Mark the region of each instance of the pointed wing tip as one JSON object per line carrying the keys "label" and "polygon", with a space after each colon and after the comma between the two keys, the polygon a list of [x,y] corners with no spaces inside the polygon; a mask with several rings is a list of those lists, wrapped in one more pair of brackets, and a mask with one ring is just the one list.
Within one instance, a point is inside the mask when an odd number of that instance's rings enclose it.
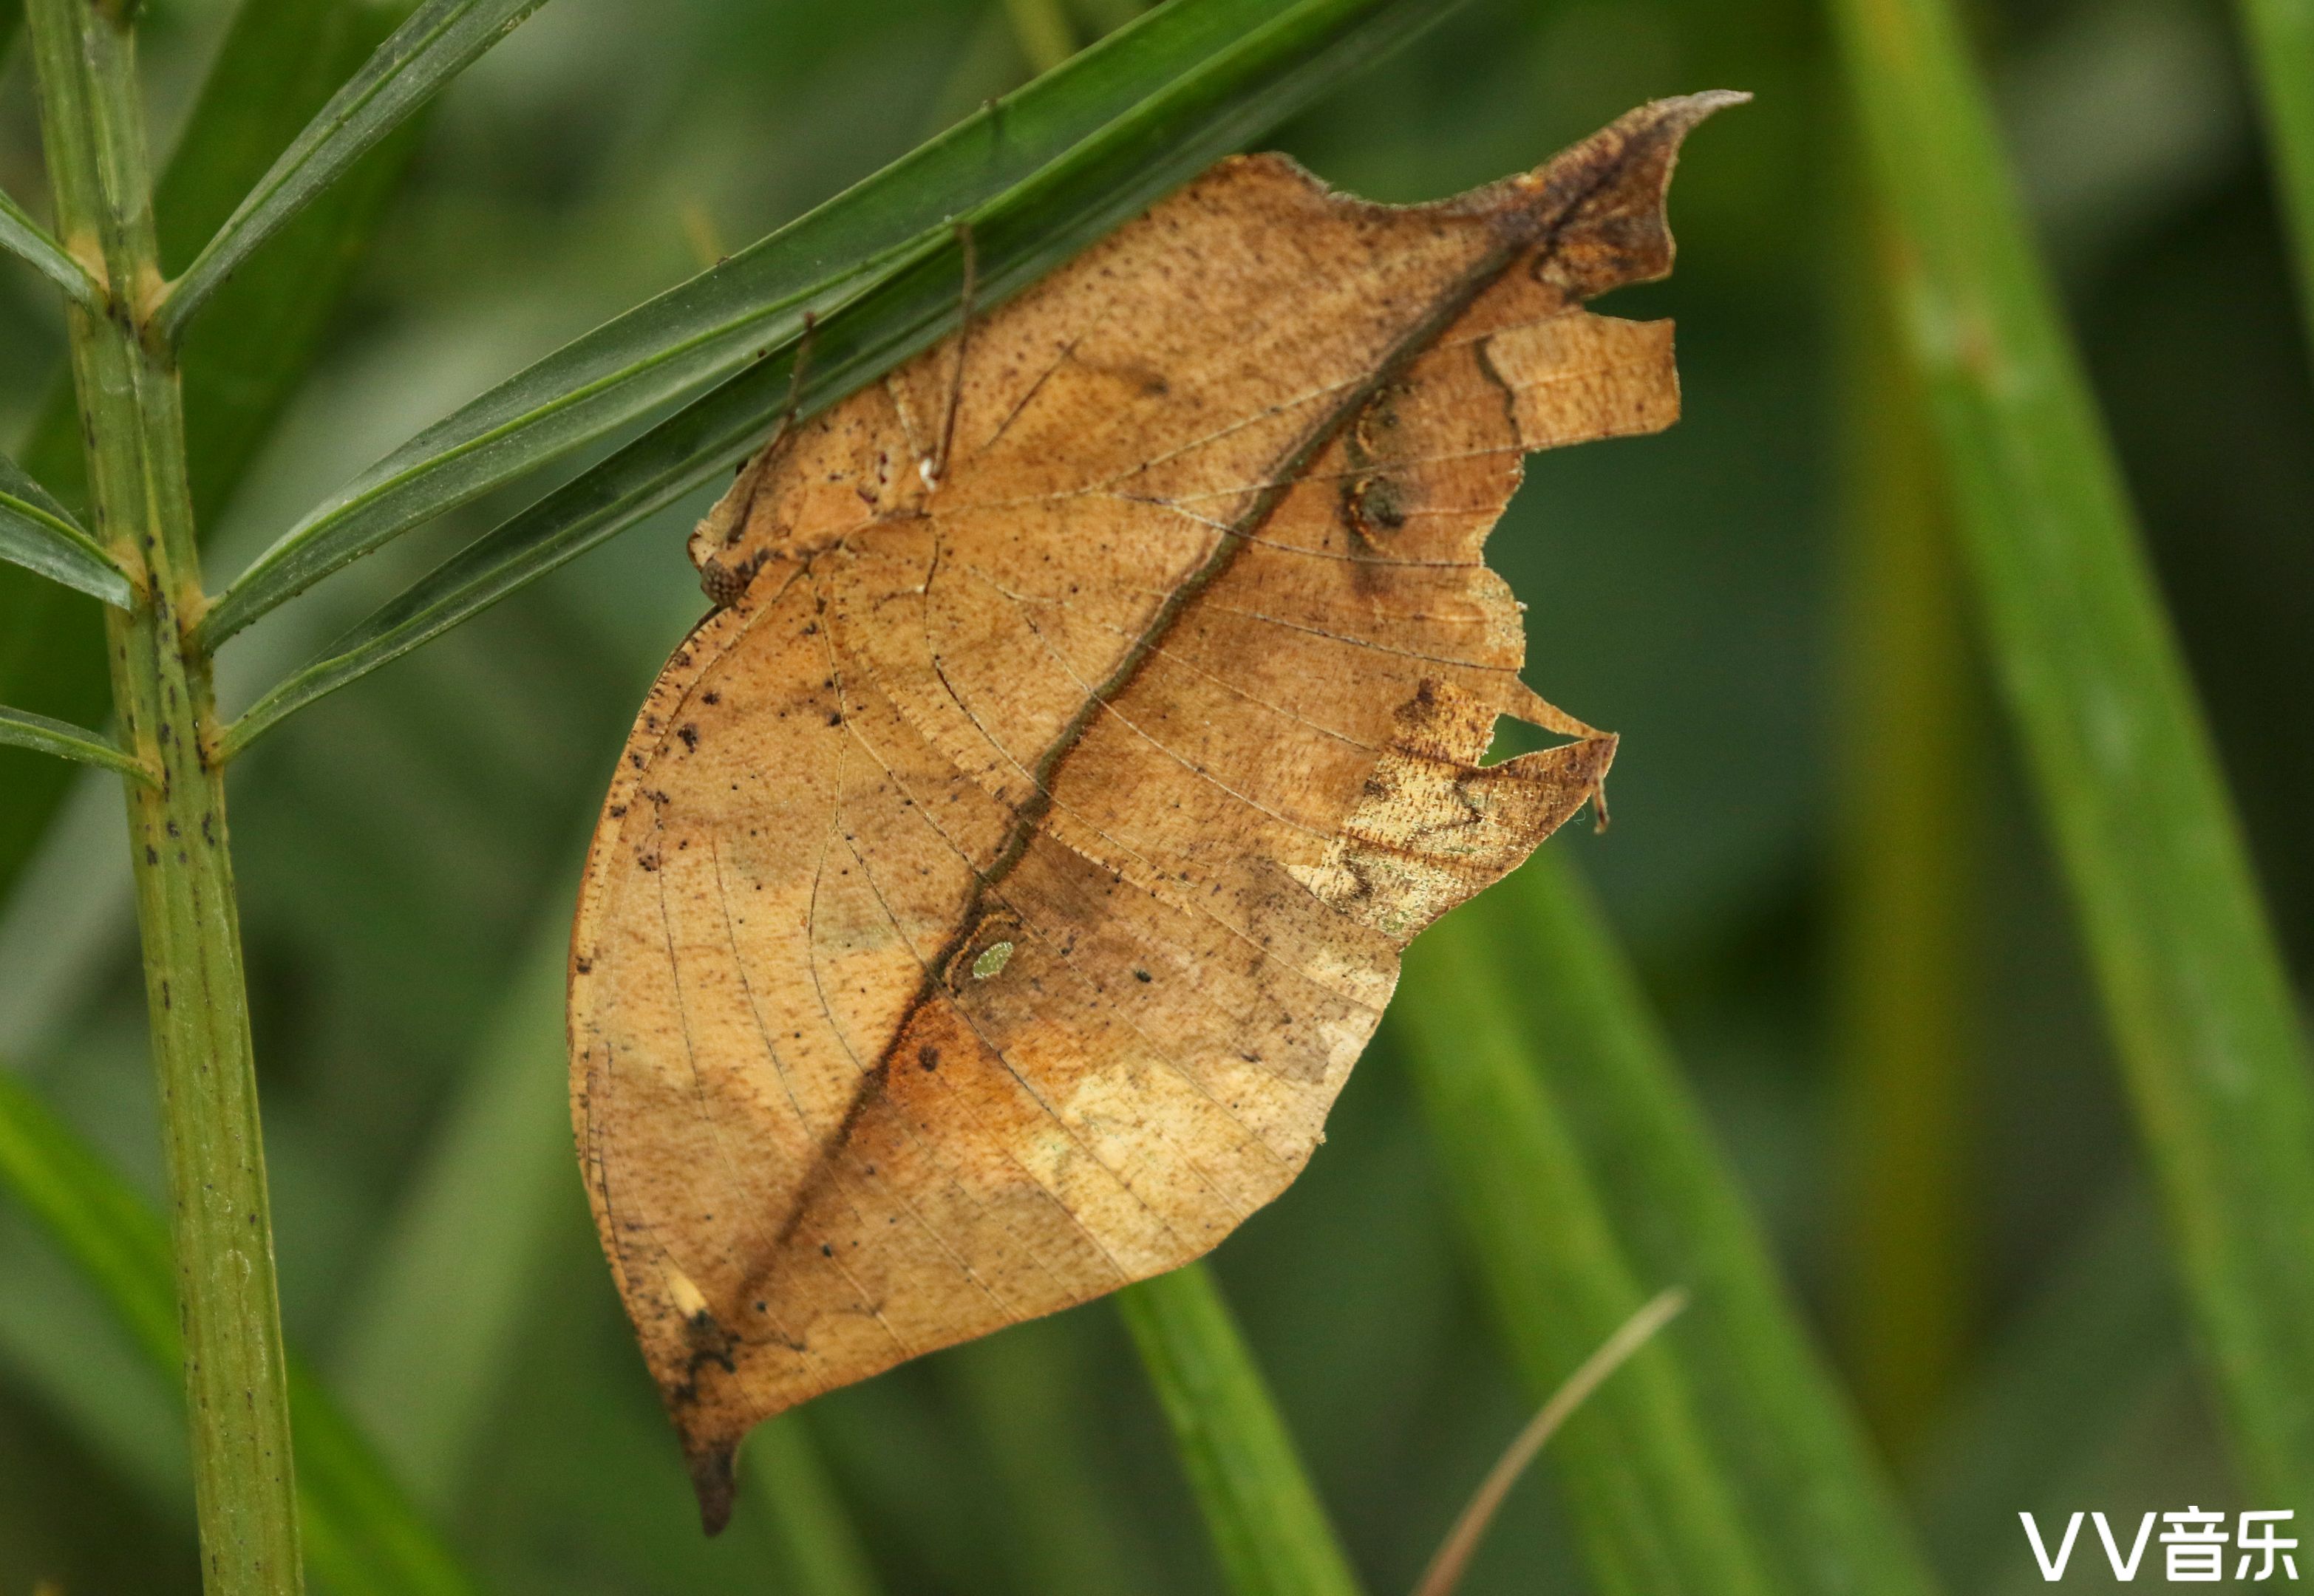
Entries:
{"label": "pointed wing tip", "polygon": [[1653,101],[1627,114],[1623,121],[1640,123],[1651,130],[1669,132],[1674,137],[1683,137],[1698,124],[1722,110],[1751,102],[1754,96],[1750,91],[1728,90],[1709,90]]}
{"label": "pointed wing tip", "polygon": [[1630,137],[1649,144],[1667,140],[1674,153],[1696,126],[1722,110],[1750,102],[1754,97],[1749,91],[1709,90],[1653,101],[1630,111],[1616,124]]}
{"label": "pointed wing tip", "polygon": [[1709,116],[1721,110],[1750,102],[1755,97],[1751,91],[1718,89],[1693,93],[1687,95],[1675,97],[1665,103],[1684,107],[1697,119]]}
{"label": "pointed wing tip", "polygon": [[699,1506],[702,1531],[710,1539],[720,1534],[729,1523],[736,1498],[736,1445],[726,1441],[703,1444],[689,1451],[686,1461]]}

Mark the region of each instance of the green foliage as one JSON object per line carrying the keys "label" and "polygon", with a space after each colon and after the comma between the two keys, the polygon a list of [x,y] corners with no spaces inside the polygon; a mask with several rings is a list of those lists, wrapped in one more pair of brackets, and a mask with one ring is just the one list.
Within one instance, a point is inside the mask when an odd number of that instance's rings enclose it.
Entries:
{"label": "green foliage", "polygon": [[[175,1381],[182,1359],[168,1229],[162,1219],[13,1076],[0,1071],[0,1177],[13,1199],[39,1221],[131,1334],[159,1380]],[[465,1596],[475,1588],[312,1376],[293,1368],[290,1389],[306,1549],[320,1576],[339,1596]]]}
{"label": "green foliage", "polygon": [[1933,1589],[1878,1468],[1796,1316],[1745,1208],[1698,1120],[1629,971],[1585,894],[1548,851],[1427,933],[1409,951],[1407,984],[1393,1011],[1417,1078],[1436,1157],[1462,1212],[1468,1248],[1530,1394],[1546,1396],[1656,1292],[1685,1289],[1692,1306],[1570,1422],[1553,1449],[1598,1590],[1633,1592],[1927,1592]]}
{"label": "green foliage", "polygon": [[6,560],[119,607],[127,608],[133,599],[129,582],[119,564],[74,522],[68,511],[12,461],[0,454],[0,560]]}
{"label": "green foliage", "polygon": [[331,98],[173,282],[155,319],[156,335],[172,343],[216,289],[259,246],[345,175],[365,155],[422,108],[426,101],[534,12],[543,0],[426,0]]}
{"label": "green foliage", "polygon": [[2301,303],[2301,336],[2310,354],[2314,354],[2314,11],[2292,0],[2238,0],[2237,8],[2260,93],[2271,149],[2277,202],[2290,233]]}
{"label": "green foliage", "polygon": [[1122,1290],[1117,1299],[1164,1412],[1234,1596],[1356,1596],[1359,1588],[1228,1306],[1203,1265],[1194,1264]]}
{"label": "green foliage", "polygon": [[[411,152],[406,141],[390,140],[250,260],[224,286],[181,351],[190,493],[195,516],[205,533],[221,515],[311,361]],[[308,119],[392,28],[401,11],[393,4],[357,4],[340,0],[244,0],[219,48],[154,198],[163,269],[188,260]],[[101,626],[84,604],[20,571],[0,567],[0,698],[73,720],[101,722],[109,710]],[[47,762],[0,753],[0,890],[14,880],[61,797],[66,772]],[[70,390],[61,382],[51,388],[20,458],[30,473],[70,503],[83,498],[82,438]]]}
{"label": "green foliage", "polygon": [[798,1410],[763,1426],[747,1444],[748,1488],[760,1510],[773,1518],[794,1587],[807,1596],[877,1596],[880,1589],[856,1527],[809,1434],[807,1417]]}
{"label": "green foliage", "polygon": [[[1052,74],[979,110],[879,172],[693,279],[609,322],[472,401],[371,467],[300,521],[220,595],[201,631],[214,646],[324,576],[439,515],[746,367],[793,357],[808,319],[846,324],[894,313],[889,300],[861,305],[872,289],[952,245],[958,223],[982,226],[1038,208],[1037,223],[1059,235],[1039,259],[1061,260],[1085,223],[1054,212],[1054,186],[1071,178],[1081,205],[1122,196],[1102,214],[1130,214],[1253,128],[1278,119],[1405,33],[1420,9],[1406,4],[1194,0],[1154,13]],[[815,393],[842,394],[823,347],[838,334],[831,324],[821,330]],[[901,348],[920,328],[844,333],[872,348]],[[784,406],[749,410],[749,426],[764,428]],[[946,310],[955,309],[958,285],[945,278]],[[782,395],[783,375],[758,389]]]}
{"label": "green foliage", "polygon": [[2179,1262],[2247,1477],[2264,1499],[2314,1506],[2314,1065],[2204,722],[2146,560],[2118,467],[2022,216],[1983,93],[1947,0],[1845,0],[1834,8],[1880,198],[1896,238],[1890,284],[1939,430],[1991,649],[2069,886],[2144,1139],[2160,1180]]}
{"label": "green foliage", "polygon": [[[86,270],[77,262],[11,198],[0,192],[0,247],[21,257],[83,307],[94,307],[99,291]],[[0,50],[4,50],[5,40],[0,37]]]}
{"label": "green foliage", "polygon": [[100,734],[32,712],[0,706],[0,745],[12,745],[64,759],[109,768],[150,786],[155,777],[125,751]]}

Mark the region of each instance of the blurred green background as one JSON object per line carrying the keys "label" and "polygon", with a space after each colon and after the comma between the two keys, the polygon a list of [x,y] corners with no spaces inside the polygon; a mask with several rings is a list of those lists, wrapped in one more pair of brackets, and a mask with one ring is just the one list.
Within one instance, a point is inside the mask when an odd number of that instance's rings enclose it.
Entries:
{"label": "blurred green background", "polygon": [[[1722,85],[1759,96],[1697,134],[1672,198],[1679,274],[1601,308],[1677,318],[1687,416],[1672,434],[1540,456],[1488,551],[1530,606],[1531,682],[1578,716],[1621,733],[1612,832],[1551,842],[1596,885],[1787,1265],[1921,1512],[1930,1550],[1958,1591],[2037,1588],[2016,1512],[2239,1506],[2157,1248],[2106,1043],[2009,738],[1936,561],[1891,557],[1891,527],[1940,513],[1859,276],[1873,244],[1821,13],[1805,0],[1481,0],[1272,139],[1339,186],[1383,200],[1431,198],[1525,167],[1642,99]],[[235,772],[234,820],[288,1336],[325,1371],[499,1592],[782,1591],[790,1553],[760,1497],[710,1544],[593,1240],[564,1129],[557,976],[578,854],[634,705],[703,602],[681,548],[695,504],[650,523],[286,729]],[[212,570],[228,573],[350,473],[504,374],[804,209],[1025,76],[1055,41],[999,0],[557,0],[445,96],[312,373],[214,533]],[[2045,246],[2059,269],[2298,975],[2314,952],[2314,742],[2303,734],[2314,654],[2314,396],[2230,18],[2206,0],[2003,0],[1974,12]],[[1462,1263],[1391,1027],[1384,1027],[1307,1175],[1214,1260],[1349,1548],[1377,1590],[1406,1587],[1527,1408]],[[804,1421],[892,1592],[1204,1592],[1219,1578],[1154,1405],[1112,1311],[1098,1305],[903,1369],[813,1405]],[[42,1239],[0,1205],[0,1594],[196,1589],[179,1406]],[[0,908],[0,1054],[156,1196],[161,1184],[117,791],[87,776]],[[484,502],[350,571],[223,657],[229,708],[522,499]],[[0,270],[0,445],[14,446],[61,373],[61,326],[37,278]],[[1582,1572],[1540,1474],[1517,1490],[1466,1589],[1581,1591]],[[225,0],[155,0],[143,41],[161,138],[181,119],[233,9]],[[22,49],[0,72],[0,188],[45,191]],[[1886,584],[1955,630],[1890,666]],[[1132,14],[1131,0],[1076,0],[1059,14],[1078,42]],[[1926,930],[1891,950],[1889,917]]]}

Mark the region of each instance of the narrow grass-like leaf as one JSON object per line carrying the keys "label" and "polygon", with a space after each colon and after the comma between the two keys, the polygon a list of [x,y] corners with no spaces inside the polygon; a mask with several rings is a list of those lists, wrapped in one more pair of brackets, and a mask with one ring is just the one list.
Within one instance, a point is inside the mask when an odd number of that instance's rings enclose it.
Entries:
{"label": "narrow grass-like leaf", "polygon": [[[467,547],[344,637],[326,654],[267,693],[226,731],[222,751],[229,757],[284,718],[434,638],[733,466],[787,414],[808,417],[934,342],[959,320],[964,256],[953,230],[941,230],[912,248],[905,260],[799,339],[771,351],[704,396]],[[1032,282],[1250,136],[1410,37],[1445,8],[1412,0],[1307,0],[1167,84],[1059,159],[970,212],[978,308],[985,309]]]}
{"label": "narrow grass-like leaf", "polygon": [[2071,893],[2137,1119],[2161,1189],[2193,1310],[2247,1485],[2262,1502],[2314,1511],[2314,1064],[2202,716],[2142,547],[2121,476],[2017,198],[1987,100],[1948,0],[1836,0],[1833,7],[1878,190],[1899,242],[1891,287],[1930,398],[1988,640]]}
{"label": "narrow grass-like leaf", "polygon": [[1657,1288],[1684,1287],[1693,1304],[1644,1357],[1597,1394],[1555,1442],[1560,1479],[1602,1592],[1841,1596],[1859,1591],[1919,1596],[1933,1589],[1878,1468],[1801,1326],[1744,1205],[1655,1030],[1631,975],[1586,896],[1549,850],[1414,944],[1391,1024],[1409,1054],[1439,1164],[1463,1217],[1472,1267],[1489,1294],[1513,1362],[1540,1400]]}
{"label": "narrow grass-like leaf", "polygon": [[769,1521],[783,1556],[788,1583],[781,1586],[808,1596],[879,1596],[880,1588],[862,1540],[812,1436],[807,1413],[795,1409],[760,1427],[748,1441],[740,1482]]}
{"label": "narrow grass-like leaf", "polygon": [[[181,349],[190,482],[199,526],[213,526],[299,383],[407,162],[411,123],[247,261],[220,292]],[[355,4],[340,0],[241,0],[158,188],[155,210],[164,271],[191,256],[296,133],[407,12],[405,1]],[[93,723],[107,716],[110,702],[101,615],[74,595],[13,567],[0,566],[0,699],[36,704],[51,714]],[[0,754],[0,892],[13,880],[65,790],[66,767]],[[77,410],[67,384],[57,384],[20,457],[28,470],[67,503],[77,502],[84,467]]]}
{"label": "narrow grass-like leaf", "polygon": [[1921,395],[1878,287],[1881,234],[1859,214],[1837,305],[1845,469],[1841,507],[1840,770],[1830,1015],[1836,1062],[1841,1344],[1860,1408],[1891,1457],[1907,1459],[1962,1367],[1973,1312],[1974,1217],[1967,1152],[1974,1118],[1972,934],[1977,704],[1949,507]]}
{"label": "narrow grass-like leaf", "polygon": [[1451,6],[1408,0],[1175,0],[723,263],[588,333],[466,405],[368,469],[301,521],[225,589],[200,623],[199,637],[212,648],[307,586],[433,517],[789,346],[813,313],[824,320],[949,242],[955,222],[1023,207],[1088,167],[1131,199],[1114,212],[1121,219],[1242,139],[1277,120]]}
{"label": "narrow grass-like leaf", "polygon": [[[175,1381],[182,1354],[166,1223],[17,1078],[0,1068],[0,1181],[64,1251],[112,1309],[161,1378]],[[338,1596],[470,1596],[475,1588],[438,1539],[411,1508],[361,1438],[310,1377],[293,1366],[290,1387],[305,1551],[315,1574]]]}
{"label": "narrow grass-like leaf", "polygon": [[59,503],[11,460],[0,454],[0,558],[125,610],[134,602],[131,583],[114,560],[81,529]]}
{"label": "narrow grass-like leaf", "polygon": [[173,341],[220,283],[257,248],[465,68],[534,12],[543,0],[427,0],[377,49],[304,129],[172,285],[155,316],[157,331]]}
{"label": "narrow grass-like leaf", "polygon": [[[0,191],[0,247],[17,255],[47,277],[83,308],[94,308],[101,301],[100,288],[92,275],[9,196]],[[5,40],[0,39],[0,51],[4,51]]]}
{"label": "narrow grass-like leaf", "polygon": [[1360,1588],[1233,1318],[1205,1265],[1194,1264],[1120,1291],[1116,1299],[1152,1381],[1217,1552],[1230,1590],[1237,1596],[1354,1596]]}
{"label": "narrow grass-like leaf", "polygon": [[2292,263],[2300,293],[2302,339],[2314,354],[2314,6],[2302,0],[2237,0],[2264,114],[2278,205],[2294,257]]}
{"label": "narrow grass-like leaf", "polygon": [[155,780],[153,773],[110,739],[78,726],[32,712],[0,706],[0,745],[21,747],[69,760],[112,769],[150,785]]}

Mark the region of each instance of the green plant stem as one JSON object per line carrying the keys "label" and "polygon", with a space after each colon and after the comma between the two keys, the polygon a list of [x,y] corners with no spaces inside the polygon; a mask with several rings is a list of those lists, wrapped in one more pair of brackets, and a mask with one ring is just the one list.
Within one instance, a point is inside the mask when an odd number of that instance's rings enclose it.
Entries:
{"label": "green plant stem", "polygon": [[2237,0],[2260,97],[2280,211],[2293,256],[2292,264],[2301,298],[2301,336],[2314,354],[2314,0]]}
{"label": "green plant stem", "polygon": [[1832,1018],[1839,1079],[1843,1348],[1861,1410],[1892,1458],[1908,1459],[1960,1368],[1972,1315],[1967,1163],[1970,844],[1970,675],[1950,521],[1922,400],[1877,287],[1882,233],[1866,225],[1841,307],[1848,456],[1842,592],[1845,676],[1837,734],[1841,766],[1833,926],[1834,983]]}
{"label": "green plant stem", "polygon": [[1879,195],[1896,237],[1892,287],[1934,418],[1989,643],[2071,895],[2137,1121],[2163,1194],[2170,1234],[2246,1486],[2278,1508],[2314,1510],[2314,1065],[2210,739],[2146,560],[2111,448],[2022,214],[1989,104],[1949,0],[1834,0],[1833,9]]}
{"label": "green plant stem", "polygon": [[1356,1596],[1359,1587],[1236,1322],[1206,1266],[1196,1263],[1124,1289],[1116,1300],[1156,1392],[1218,1554],[1229,1589],[1238,1596]]}
{"label": "green plant stem", "polygon": [[127,568],[145,572],[143,603],[106,618],[115,710],[126,745],[162,776],[158,787],[127,783],[134,868],[171,1202],[194,1475],[206,1588],[211,1596],[271,1596],[303,1590],[287,1399],[261,1142],[221,773],[208,749],[214,718],[208,665],[184,648],[180,612],[200,602],[199,570],[185,467],[181,397],[173,361],[143,338],[144,309],[160,281],[133,28],[86,0],[31,0],[31,15],[46,148],[64,241],[79,258],[102,262],[107,313],[71,310],[71,343],[97,536]]}

